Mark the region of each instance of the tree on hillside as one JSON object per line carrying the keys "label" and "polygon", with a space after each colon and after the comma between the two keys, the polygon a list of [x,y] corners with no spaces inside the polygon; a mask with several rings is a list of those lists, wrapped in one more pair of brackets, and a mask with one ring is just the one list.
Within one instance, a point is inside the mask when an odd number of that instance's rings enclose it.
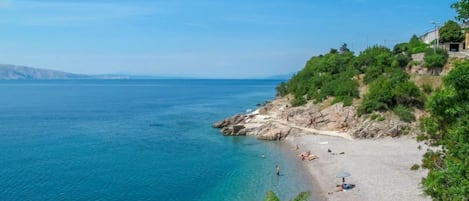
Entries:
{"label": "tree on hillside", "polygon": [[409,44],[413,45],[421,43],[421,41],[418,37],[417,35],[413,34],[410,39],[409,42]]}
{"label": "tree on hillside", "polygon": [[287,83],[286,83],[282,81],[276,88],[277,94],[275,95],[282,97],[286,96],[288,93],[288,87]]}
{"label": "tree on hillside", "polygon": [[400,43],[395,45],[393,49],[393,53],[395,54],[404,53],[409,56],[412,54],[421,53],[425,51],[428,45],[426,44],[414,34],[407,43]]}
{"label": "tree on hillside", "polygon": [[444,43],[447,42],[460,42],[464,40],[464,36],[462,32],[461,28],[457,22],[450,20],[449,19],[439,30],[439,34],[440,42]]}
{"label": "tree on hillside", "polygon": [[356,65],[359,69],[365,73],[365,77],[364,80],[366,84],[369,84],[383,73],[385,68],[390,67],[392,63],[394,58],[392,53],[390,49],[386,47],[382,46],[375,46],[368,48],[359,55],[355,61]]}
{"label": "tree on hillside", "polygon": [[455,63],[455,66],[444,79],[444,87],[433,94],[428,101],[427,108],[432,116],[421,119],[421,127],[425,134],[423,137],[432,145],[440,147],[435,151],[428,151],[424,156],[423,163],[423,167],[429,169],[427,177],[423,179],[424,191],[435,200],[469,200],[469,88],[469,61]]}
{"label": "tree on hillside", "polygon": [[[423,95],[415,84],[409,80],[410,76],[406,72],[399,68],[387,68],[384,73],[381,74],[369,84],[369,89],[368,93],[364,95],[362,103],[357,110],[357,114],[360,115],[370,113],[374,111],[385,111],[397,108],[397,107],[406,108],[420,107],[423,105],[424,99]],[[398,111],[403,111],[401,110],[394,110],[397,115],[402,119],[403,119]]]}
{"label": "tree on hillside", "polygon": [[350,51],[348,48],[346,43],[343,43],[341,47],[340,48],[340,53],[343,54]]}
{"label": "tree on hillside", "polygon": [[456,2],[451,5],[451,9],[452,8],[457,12],[458,16],[454,17],[459,21],[466,22],[469,18],[469,0],[461,0],[457,2]]}
{"label": "tree on hillside", "polygon": [[411,38],[408,43],[409,47],[408,47],[411,54],[420,53],[424,52],[427,47],[427,44],[426,44],[419,38],[414,34]]}
{"label": "tree on hillside", "polygon": [[393,48],[393,53],[396,54],[400,54],[405,53],[407,52],[409,47],[408,48],[408,43],[400,43],[396,44]]}

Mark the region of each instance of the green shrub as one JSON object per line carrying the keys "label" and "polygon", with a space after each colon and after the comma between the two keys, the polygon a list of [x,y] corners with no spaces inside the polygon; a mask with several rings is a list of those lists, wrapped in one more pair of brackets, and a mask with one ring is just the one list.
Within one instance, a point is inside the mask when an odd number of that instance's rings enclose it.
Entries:
{"label": "green shrub", "polygon": [[421,53],[425,52],[426,48],[427,50],[427,45],[423,45],[421,46],[413,47],[410,52],[413,54]]}
{"label": "green shrub", "polygon": [[392,89],[392,86],[389,78],[385,76],[381,76],[369,85],[369,92],[364,97],[362,103],[359,107],[357,112],[359,116],[360,115],[373,112],[374,111],[385,111],[389,109],[392,104],[393,97],[391,93]]}
{"label": "green shrub", "polygon": [[371,120],[383,121],[386,119],[384,117],[379,114],[375,113],[373,113],[370,117]]}
{"label": "green shrub", "polygon": [[277,93],[277,97],[278,96],[282,97],[288,94],[288,87],[287,83],[286,83],[282,81],[276,88]]}
{"label": "green shrub", "polygon": [[443,55],[433,54],[429,55],[426,55],[424,59],[425,61],[425,67],[430,68],[441,68],[445,65],[446,61]]}
{"label": "green shrub", "polygon": [[[300,192],[299,194],[292,199],[290,200],[293,201],[308,201],[310,198],[311,197],[311,193],[309,192]],[[268,191],[266,194],[266,198],[265,196],[264,201],[280,201],[280,200],[276,194],[272,191]]]}
{"label": "green shrub", "polygon": [[370,47],[364,50],[357,58],[358,65],[364,67],[374,65],[379,65],[390,66],[393,59],[393,57],[392,53],[390,49],[384,46],[380,46],[376,46]]}
{"label": "green shrub", "polygon": [[400,68],[406,67],[411,60],[411,57],[405,54],[401,53],[395,56],[395,62],[396,60]]}
{"label": "green shrub", "polygon": [[[342,47],[340,52],[335,50],[333,50],[328,54],[312,57],[306,64],[304,68],[292,77],[289,82],[284,85],[281,84],[278,88],[278,94],[286,94],[291,93],[295,98],[292,103],[293,106],[303,105],[309,100],[313,100],[313,102],[317,103],[322,101],[329,97],[341,97],[339,96],[358,98],[359,94],[357,81],[352,78],[360,72],[353,66],[353,61],[355,57],[351,51],[345,51],[346,47]],[[339,98],[339,100],[350,100],[347,98]],[[305,96],[306,94],[306,99],[298,98]]]}
{"label": "green shrub", "polygon": [[404,53],[408,55],[412,54],[421,53],[425,51],[428,46],[428,45],[421,40],[415,35],[413,35],[409,41],[408,43],[400,43],[395,45],[393,49],[393,53],[395,54]]}
{"label": "green shrub", "polygon": [[395,104],[399,104],[407,106],[423,106],[424,98],[419,88],[413,82],[409,81],[404,81],[406,82],[399,82],[399,83],[395,85],[391,92],[393,96],[393,99]]}
{"label": "green shrub", "polygon": [[387,105],[387,104],[380,102],[376,100],[373,100],[373,98],[366,98],[370,96],[365,96],[365,98],[364,100],[357,110],[358,117],[359,116],[375,111],[385,111],[389,109]]}
{"label": "green shrub", "polygon": [[433,92],[433,89],[431,85],[427,83],[425,83],[421,85],[421,87],[424,93],[429,94]]}
{"label": "green shrub", "polygon": [[415,164],[411,166],[410,170],[413,170],[414,171],[419,169],[420,167],[420,165],[416,164]]}
{"label": "green shrub", "polygon": [[341,102],[343,102],[343,106],[351,106],[353,103],[353,97],[347,96],[338,96],[340,97],[336,97],[332,103],[333,104]]}
{"label": "green shrub", "polygon": [[393,53],[396,54],[400,54],[408,52],[409,47],[407,46],[409,46],[408,43],[398,43],[400,44],[396,44],[393,48]]}
{"label": "green shrub", "polygon": [[[418,134],[416,139],[418,143],[419,142],[423,141],[427,139],[426,137],[427,136],[423,134],[419,134],[419,136]],[[419,147],[421,147],[420,144]]]}
{"label": "green shrub", "polygon": [[276,194],[272,191],[268,191],[266,194],[266,196],[264,200],[265,201],[280,201],[280,200]]}
{"label": "green shrub", "polygon": [[306,201],[311,197],[311,193],[309,192],[301,192],[291,201]]}
{"label": "green shrub", "polygon": [[415,121],[415,116],[412,110],[401,105],[399,105],[393,109],[394,113],[403,121],[407,122],[411,122]]}
{"label": "green shrub", "polygon": [[419,61],[413,61],[415,60],[409,62],[409,66],[413,67],[414,66],[421,65],[421,62]]}
{"label": "green shrub", "polygon": [[375,120],[381,115],[374,113],[373,113],[370,117],[371,120]]}
{"label": "green shrub", "polygon": [[306,104],[306,101],[304,97],[302,96],[296,96],[293,100],[292,102],[292,106],[295,107],[300,106]]}
{"label": "green shrub", "polygon": [[382,66],[378,66],[372,65],[374,66],[368,66],[365,70],[364,82],[367,84],[369,84],[383,74],[384,70],[384,67]]}
{"label": "green shrub", "polygon": [[369,91],[364,97],[362,103],[359,107],[357,113],[359,115],[376,111],[386,111],[395,107],[400,104],[410,107],[415,106],[422,107],[425,97],[421,94],[420,90],[413,82],[409,81],[409,76],[406,72],[399,68],[386,68],[383,74],[377,77],[373,82],[369,84]]}
{"label": "green shrub", "polygon": [[435,54],[435,50],[431,48],[428,48],[425,52],[424,59],[425,63],[425,67],[430,68],[443,68],[446,63],[448,59],[448,55],[447,51],[441,48],[437,48]]}
{"label": "green shrub", "polygon": [[415,35],[413,35],[409,41],[408,44],[409,53],[412,54],[421,53],[425,52],[426,49],[428,45],[426,44]]}

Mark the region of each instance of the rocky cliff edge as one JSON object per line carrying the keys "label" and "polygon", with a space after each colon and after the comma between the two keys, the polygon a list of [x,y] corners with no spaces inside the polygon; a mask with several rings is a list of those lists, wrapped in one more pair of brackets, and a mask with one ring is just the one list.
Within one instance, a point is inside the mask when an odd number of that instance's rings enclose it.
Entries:
{"label": "rocky cliff edge", "polygon": [[211,126],[215,128],[219,128],[224,135],[231,136],[251,135],[263,140],[281,140],[288,136],[298,136],[308,134],[317,134],[337,136],[350,139],[376,138],[389,136],[396,137],[403,135],[416,135],[419,131],[417,123],[409,123],[401,121],[398,117],[391,112],[377,113],[359,116],[357,114],[357,103],[352,104],[352,106],[345,106],[341,103],[331,105],[332,99],[319,104],[309,103],[303,106],[297,107],[291,107],[290,100],[291,97],[287,97],[279,98],[265,104],[252,113],[238,114],[215,123]]}

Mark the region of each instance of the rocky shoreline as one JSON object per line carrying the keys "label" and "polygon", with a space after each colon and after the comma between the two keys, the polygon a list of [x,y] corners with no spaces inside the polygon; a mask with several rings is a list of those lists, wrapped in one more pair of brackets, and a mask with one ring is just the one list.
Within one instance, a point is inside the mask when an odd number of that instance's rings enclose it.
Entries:
{"label": "rocky shoreline", "polygon": [[292,107],[289,102],[290,97],[278,98],[262,106],[252,113],[244,114],[238,114],[215,123],[212,126],[220,129],[223,135],[232,136],[239,136],[250,135],[265,140],[279,140],[284,139],[288,136],[298,136],[306,134],[314,134],[337,135],[346,138],[362,139],[388,137],[396,137],[411,134],[417,134],[419,130],[416,123],[411,123],[400,121],[398,117],[391,112],[383,113],[377,113],[359,116],[356,113],[356,107],[357,103],[350,106],[345,106],[341,103],[331,105],[329,100],[319,104],[308,103],[304,106],[298,107]]}

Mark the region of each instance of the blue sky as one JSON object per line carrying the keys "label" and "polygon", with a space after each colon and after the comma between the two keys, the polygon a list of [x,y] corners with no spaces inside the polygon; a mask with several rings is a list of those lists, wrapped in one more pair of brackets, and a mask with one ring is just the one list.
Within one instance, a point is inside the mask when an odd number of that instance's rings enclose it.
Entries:
{"label": "blue sky", "polygon": [[413,33],[419,35],[434,28],[430,21],[444,22],[455,17],[456,13],[449,7],[454,0],[266,0],[239,0],[227,1],[205,0],[190,1],[166,0],[22,0],[0,0],[0,63],[32,66],[85,74],[128,73],[149,75],[184,76],[207,78],[237,78],[258,77],[297,72],[311,56],[327,52],[331,48],[338,48],[344,41],[353,50],[357,52],[364,49],[367,45],[382,44],[390,46],[398,42],[407,41]]}

